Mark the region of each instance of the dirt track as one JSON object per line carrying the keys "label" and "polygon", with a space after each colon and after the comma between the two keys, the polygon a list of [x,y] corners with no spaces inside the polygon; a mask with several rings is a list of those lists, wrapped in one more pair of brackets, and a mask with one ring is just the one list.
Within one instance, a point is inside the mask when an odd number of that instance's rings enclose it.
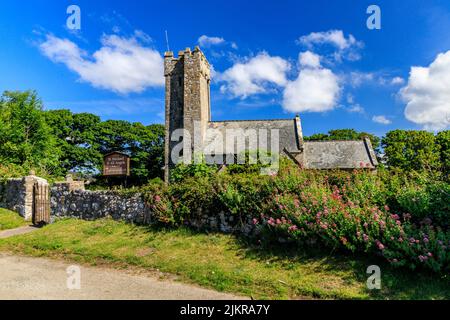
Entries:
{"label": "dirt track", "polygon": [[72,300],[76,299],[89,300],[124,300],[133,299],[140,300],[222,300],[245,299],[241,297],[221,293],[167,280],[161,281],[155,277],[131,274],[125,271],[103,268],[81,266],[81,290],[69,290],[67,286],[68,273],[67,268],[72,265],[70,263],[40,258],[20,257],[0,253],[0,299],[7,300],[39,299],[44,300],[54,299],[59,300]]}

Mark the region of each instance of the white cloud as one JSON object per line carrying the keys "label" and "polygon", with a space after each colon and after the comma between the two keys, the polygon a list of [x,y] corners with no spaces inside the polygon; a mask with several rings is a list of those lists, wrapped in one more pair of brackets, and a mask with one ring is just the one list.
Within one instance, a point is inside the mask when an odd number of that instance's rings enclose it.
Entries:
{"label": "white cloud", "polygon": [[350,105],[346,110],[347,112],[352,113],[364,113],[365,111],[363,107],[359,104],[352,104],[354,105]]}
{"label": "white cloud", "polygon": [[387,118],[387,117],[383,115],[378,115],[380,116],[373,116],[372,119],[374,122],[385,125],[388,125],[392,123],[392,121]]}
{"label": "white cloud", "polygon": [[308,35],[303,36],[299,38],[297,42],[309,48],[319,45],[330,45],[336,48],[338,50],[333,53],[333,58],[337,61],[341,61],[343,57],[351,61],[355,61],[360,59],[361,57],[357,50],[358,49],[363,47],[363,42],[357,41],[355,37],[350,34],[346,37],[342,30],[330,30],[325,32],[313,32]]}
{"label": "white cloud", "polygon": [[320,67],[320,56],[310,51],[308,51],[300,53],[299,60],[301,66],[307,67],[311,67],[315,68]]}
{"label": "white cloud", "polygon": [[206,48],[210,47],[210,46],[223,44],[225,43],[225,39],[220,37],[211,37],[204,35],[202,35],[198,40],[199,45]]}
{"label": "white cloud", "polygon": [[353,35],[349,35],[347,39],[342,30],[331,30],[326,32],[313,32],[306,36],[300,37],[299,42],[300,42],[306,45],[311,46],[315,44],[325,44],[329,43],[335,46],[341,50],[347,49],[353,45],[357,44],[357,42]]}
{"label": "white cloud", "polygon": [[395,77],[391,80],[391,84],[394,85],[399,85],[404,84],[405,80],[403,78],[399,77]]}
{"label": "white cloud", "polygon": [[287,82],[286,73],[290,70],[290,66],[289,62],[280,57],[275,57],[271,56],[264,51],[256,56],[243,62],[238,62],[221,74],[217,74],[218,81],[225,82],[227,83],[221,87],[222,92],[229,92],[236,97],[247,98],[249,95],[265,93],[275,86],[285,86]]}
{"label": "white cloud", "polygon": [[407,86],[401,89],[400,94],[407,104],[405,110],[405,117],[410,121],[422,125],[427,129],[436,130],[444,129],[450,126],[450,51],[438,55],[434,62],[431,63],[429,67],[412,67],[410,73]]}
{"label": "white cloud", "polygon": [[376,76],[372,73],[365,73],[357,71],[355,71],[350,73],[348,77],[349,79],[350,84],[355,88],[368,83],[374,81],[375,77]]}
{"label": "white cloud", "polygon": [[63,63],[72,71],[78,74],[81,80],[89,83],[95,87],[110,90],[118,93],[125,94],[133,92],[141,92],[150,87],[159,87],[164,85],[163,64],[163,59],[157,50],[143,46],[139,40],[146,42],[152,40],[144,33],[138,30],[133,37],[129,38],[120,37],[116,35],[104,35],[101,40],[102,46],[99,50],[90,55],[78,47],[78,45],[67,39],[62,39],[49,34],[46,37],[46,41],[42,42],[39,47],[42,53],[51,60],[57,63]]}
{"label": "white cloud", "polygon": [[304,68],[299,73],[298,78],[294,81],[288,82],[284,91],[283,98],[283,108],[290,112],[323,112],[332,110],[336,107],[339,99],[341,89],[339,85],[339,79],[332,71],[321,67],[317,60],[318,56],[312,53],[300,55],[300,63]]}

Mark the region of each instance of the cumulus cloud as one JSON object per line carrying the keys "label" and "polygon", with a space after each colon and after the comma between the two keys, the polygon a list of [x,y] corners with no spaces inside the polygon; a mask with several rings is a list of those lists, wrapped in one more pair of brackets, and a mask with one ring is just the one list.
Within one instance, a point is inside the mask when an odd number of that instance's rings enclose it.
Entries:
{"label": "cumulus cloud", "polygon": [[225,44],[225,39],[220,37],[211,37],[204,35],[202,35],[198,40],[199,45],[206,48],[215,45]]}
{"label": "cumulus cloud", "polygon": [[265,93],[275,86],[282,87],[286,85],[287,81],[286,75],[290,68],[289,62],[280,57],[272,56],[265,52],[263,52],[243,62],[238,62],[221,74],[217,74],[217,81],[226,82],[221,88],[221,92],[228,92],[237,97],[245,98],[251,95]]}
{"label": "cumulus cloud", "polygon": [[54,62],[63,64],[72,71],[79,75],[81,81],[87,82],[95,87],[110,90],[118,93],[125,94],[136,92],[141,92],[150,87],[159,87],[164,85],[163,63],[163,59],[159,52],[154,49],[144,46],[141,42],[149,42],[150,38],[142,32],[138,30],[133,37],[129,38],[122,37],[115,35],[104,35],[101,40],[102,47],[91,55],[79,48],[77,44],[67,39],[62,39],[50,34],[46,35],[46,40],[38,46],[43,54]]}
{"label": "cumulus cloud", "polygon": [[363,47],[363,42],[357,41],[355,37],[350,34],[346,37],[342,30],[331,30],[324,32],[313,32],[307,35],[300,37],[297,42],[311,49],[318,45],[330,45],[337,49],[333,54],[333,58],[337,61],[341,61],[344,57],[345,58],[351,61],[359,60],[361,57],[359,53],[358,54],[358,49]]}
{"label": "cumulus cloud", "polygon": [[388,125],[392,123],[392,121],[387,118],[387,117],[383,115],[379,115],[377,116],[373,116],[372,119],[374,122],[385,125]]}
{"label": "cumulus cloud", "polygon": [[450,51],[438,55],[436,59],[427,67],[412,67],[410,73],[407,85],[401,89],[400,94],[406,103],[405,116],[408,120],[418,124],[423,125],[425,129],[438,130],[444,129],[450,126]]}
{"label": "cumulus cloud", "polygon": [[320,56],[310,51],[308,51],[300,53],[299,58],[300,65],[306,67],[311,67],[315,68],[320,67],[321,63],[320,62]]}
{"label": "cumulus cloud", "polygon": [[290,112],[322,112],[329,111],[335,108],[339,99],[341,89],[339,83],[339,79],[330,69],[322,68],[318,56],[308,52],[299,55],[300,63],[302,67],[296,80],[288,82],[283,93],[283,108]]}

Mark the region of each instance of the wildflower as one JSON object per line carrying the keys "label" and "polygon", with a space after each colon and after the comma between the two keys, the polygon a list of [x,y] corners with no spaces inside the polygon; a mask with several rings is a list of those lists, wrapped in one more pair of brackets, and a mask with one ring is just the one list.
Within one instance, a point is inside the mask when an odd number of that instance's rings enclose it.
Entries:
{"label": "wildflower", "polygon": [[298,227],[295,225],[294,225],[290,227],[289,228],[288,230],[292,232],[298,230]]}
{"label": "wildflower", "polygon": [[390,216],[392,217],[391,218],[395,220],[399,220],[400,218],[398,214],[394,214]]}
{"label": "wildflower", "polygon": [[368,223],[366,221],[363,226],[366,228],[368,227]]}
{"label": "wildflower", "polygon": [[257,219],[255,217],[253,220],[253,224],[256,225],[259,223]]}
{"label": "wildflower", "polygon": [[154,197],[155,202],[156,201],[157,202],[161,202],[161,197],[157,195]]}
{"label": "wildflower", "polygon": [[429,257],[433,257],[432,253],[428,252],[427,254]]}
{"label": "wildflower", "polygon": [[276,222],[277,225],[280,225],[282,223],[280,219],[277,219]]}
{"label": "wildflower", "polygon": [[366,234],[363,234],[363,240],[366,242],[368,242],[369,238]]}
{"label": "wildflower", "polygon": [[361,232],[358,231],[356,234],[359,239],[361,235]]}
{"label": "wildflower", "polygon": [[428,243],[429,241],[429,240],[426,236],[423,240],[424,243]]}
{"label": "wildflower", "polygon": [[387,212],[388,211],[390,210],[389,206],[385,205],[384,208]]}
{"label": "wildflower", "polygon": [[401,244],[403,242],[403,238],[401,237],[399,237],[398,240]]}
{"label": "wildflower", "polygon": [[345,237],[342,237],[340,238],[343,244],[344,245],[345,245],[349,242],[348,241]]}
{"label": "wildflower", "polygon": [[377,240],[376,243],[377,247],[381,250],[384,250],[385,248],[385,247],[381,242]]}

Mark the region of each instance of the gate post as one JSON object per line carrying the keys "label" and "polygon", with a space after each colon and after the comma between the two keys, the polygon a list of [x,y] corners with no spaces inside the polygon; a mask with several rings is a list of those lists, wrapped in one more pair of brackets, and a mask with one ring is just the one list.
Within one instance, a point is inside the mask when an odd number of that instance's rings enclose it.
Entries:
{"label": "gate post", "polygon": [[22,181],[23,181],[23,201],[24,205],[23,212],[23,216],[26,221],[32,221],[35,210],[35,192],[34,188],[35,184],[39,183],[48,185],[48,181],[35,175],[34,171],[31,171],[29,176],[24,177]]}

